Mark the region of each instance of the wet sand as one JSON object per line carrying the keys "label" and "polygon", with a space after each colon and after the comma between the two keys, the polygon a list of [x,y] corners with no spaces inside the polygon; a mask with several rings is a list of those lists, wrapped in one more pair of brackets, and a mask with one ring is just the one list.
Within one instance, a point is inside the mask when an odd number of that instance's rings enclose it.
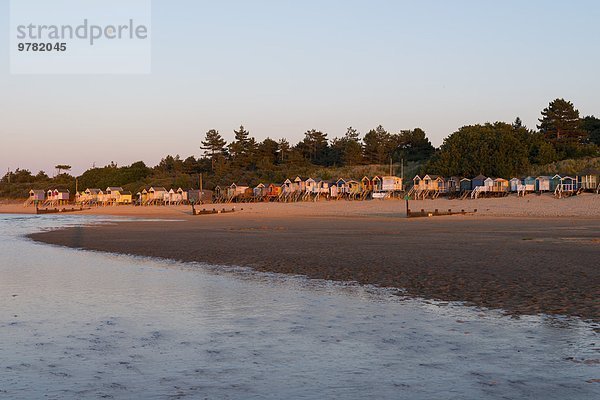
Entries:
{"label": "wet sand", "polygon": [[593,209],[586,204],[582,210],[572,207],[571,212],[588,212],[589,217],[535,218],[521,217],[459,216],[418,219],[405,219],[402,202],[383,202],[308,204],[273,204],[237,205],[237,213],[191,217],[188,208],[172,209],[160,216],[180,221],[125,222],[109,225],[80,227],[34,234],[33,239],[47,243],[85,249],[215,264],[247,266],[263,271],[305,275],[312,278],[350,281],[406,289],[407,295],[445,301],[461,301],[479,306],[503,309],[512,314],[560,314],[600,321],[600,218],[596,210],[600,198],[588,197]]}

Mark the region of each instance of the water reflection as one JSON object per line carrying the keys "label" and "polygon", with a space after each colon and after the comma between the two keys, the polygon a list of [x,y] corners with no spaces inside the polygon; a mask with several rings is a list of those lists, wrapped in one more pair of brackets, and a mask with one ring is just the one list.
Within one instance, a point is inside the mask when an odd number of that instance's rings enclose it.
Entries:
{"label": "water reflection", "polygon": [[599,384],[592,381],[600,376],[598,339],[591,326],[577,320],[536,317],[509,318],[496,311],[486,311],[449,304],[404,299],[398,291],[257,273],[246,269],[165,262],[150,259],[79,251],[36,244],[19,236],[34,230],[86,223],[101,223],[106,219],[63,216],[24,217],[0,216],[0,396],[13,399],[48,398],[72,399],[89,398],[347,398],[429,399],[434,398],[596,398],[600,393]]}

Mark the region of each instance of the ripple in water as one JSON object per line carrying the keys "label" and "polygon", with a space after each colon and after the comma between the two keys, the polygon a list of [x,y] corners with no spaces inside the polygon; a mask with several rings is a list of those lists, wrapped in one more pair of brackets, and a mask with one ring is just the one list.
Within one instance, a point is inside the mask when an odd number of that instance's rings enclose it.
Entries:
{"label": "ripple in water", "polygon": [[20,237],[32,231],[86,223],[104,223],[106,219],[69,216],[18,217],[1,216],[0,227],[0,398],[20,399],[143,398],[219,398],[262,399],[299,398],[322,399],[331,398],[452,399],[508,398],[583,399],[600,397],[600,345],[591,325],[575,320],[546,317],[526,317],[516,320],[494,311],[486,311],[450,304],[404,299],[398,291],[267,274],[258,274],[246,269],[166,262],[149,259],[79,251],[36,244]]}

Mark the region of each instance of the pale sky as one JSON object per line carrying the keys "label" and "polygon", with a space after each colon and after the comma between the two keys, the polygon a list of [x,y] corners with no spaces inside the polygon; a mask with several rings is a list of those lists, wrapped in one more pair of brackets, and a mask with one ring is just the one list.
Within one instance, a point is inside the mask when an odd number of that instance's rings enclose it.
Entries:
{"label": "pale sky", "polygon": [[257,139],[285,137],[295,144],[308,128],[326,131],[330,138],[343,135],[349,125],[363,133],[380,124],[392,132],[421,126],[437,147],[447,135],[464,125],[501,120],[511,122],[519,115],[527,126],[534,127],[541,111],[553,98],[562,97],[572,101],[582,114],[600,116],[600,53],[597,46],[600,35],[600,1],[490,1],[486,0],[422,1],[275,1],[236,1],[152,0],[152,74],[143,75],[10,75],[8,0],[0,2],[0,72],[0,168],[26,168],[35,173],[42,168],[52,174],[54,164],[67,163],[79,174],[94,163],[100,167],[112,161],[122,165],[141,160],[153,166],[166,154],[201,155],[199,145],[207,129],[217,129],[230,141],[233,129],[243,123]]}

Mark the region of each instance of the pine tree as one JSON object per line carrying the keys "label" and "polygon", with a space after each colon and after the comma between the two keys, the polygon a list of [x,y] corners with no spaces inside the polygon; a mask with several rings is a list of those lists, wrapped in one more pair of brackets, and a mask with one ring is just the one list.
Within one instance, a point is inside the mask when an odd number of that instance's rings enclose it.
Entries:
{"label": "pine tree", "polygon": [[327,161],[328,141],[327,134],[317,130],[313,129],[306,132],[304,140],[300,143],[305,157],[313,163],[319,165],[326,165]]}
{"label": "pine tree", "polygon": [[234,130],[234,140],[229,146],[229,153],[231,158],[234,162],[241,163],[247,154],[250,141],[249,134],[248,130],[247,132],[242,124],[238,131]]}
{"label": "pine tree", "polygon": [[355,128],[349,127],[346,132],[345,136],[341,139],[342,141],[342,158],[344,165],[356,165],[361,163],[363,158],[362,153],[362,145],[360,141],[360,134]]}
{"label": "pine tree", "polygon": [[226,141],[225,141],[217,130],[211,129],[206,134],[205,140],[201,142],[201,149],[205,150],[205,155],[210,155],[212,167],[213,172],[215,168],[215,161],[217,157],[222,156],[225,152]]}
{"label": "pine tree", "polygon": [[279,162],[282,164],[286,162],[288,158],[291,148],[290,143],[284,138],[283,138],[279,140],[278,145],[278,150],[277,148]]}
{"label": "pine tree", "polygon": [[581,129],[579,112],[572,103],[563,99],[556,99],[550,103],[548,107],[541,112],[542,116],[539,120],[540,124],[537,126],[547,139],[554,142],[565,141],[572,141],[579,142],[585,134]]}
{"label": "pine tree", "polygon": [[589,136],[589,141],[594,144],[600,146],[600,119],[593,116],[588,116],[584,118],[583,117],[582,121],[582,129],[586,131]]}
{"label": "pine tree", "polygon": [[523,125],[522,121],[520,117],[516,117],[515,121],[513,123],[513,128],[518,129],[523,127]]}
{"label": "pine tree", "polygon": [[364,154],[367,161],[372,164],[384,164],[388,162],[393,149],[391,149],[392,139],[391,135],[380,125],[378,127],[369,131],[365,136],[363,140],[363,144]]}

